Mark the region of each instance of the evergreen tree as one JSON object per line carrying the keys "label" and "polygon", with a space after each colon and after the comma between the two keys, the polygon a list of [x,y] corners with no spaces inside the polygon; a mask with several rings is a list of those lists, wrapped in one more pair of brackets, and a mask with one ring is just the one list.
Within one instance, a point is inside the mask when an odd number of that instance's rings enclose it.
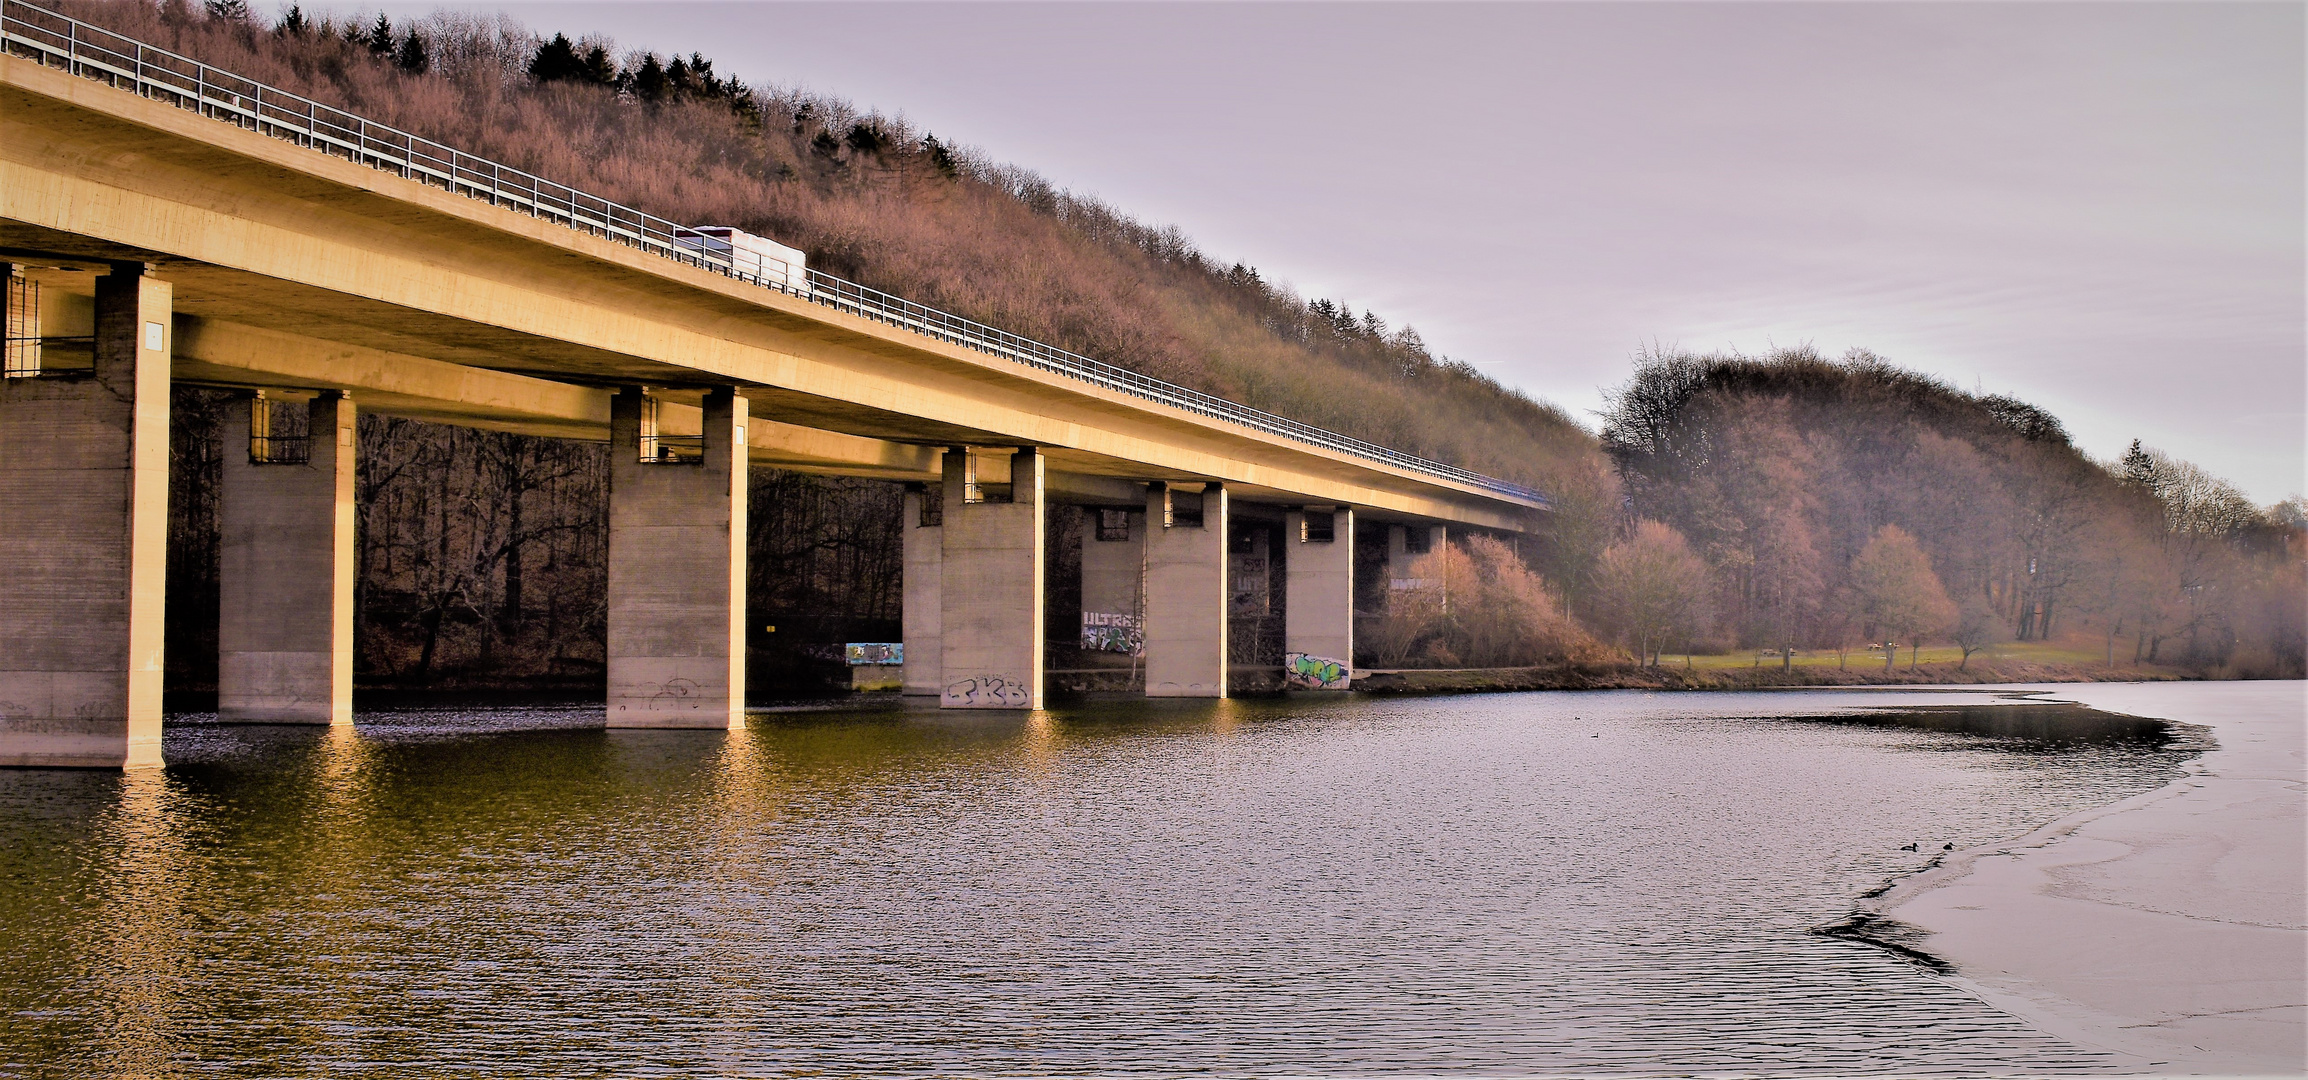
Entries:
{"label": "evergreen tree", "polygon": [[941,174],[950,179],[958,176],[958,162],[950,148],[935,138],[934,133],[924,136],[922,145],[932,164]]}
{"label": "evergreen tree", "polygon": [[650,103],[657,103],[667,96],[669,85],[666,69],[654,54],[647,54],[639,69],[632,75],[632,91],[639,100]]}
{"label": "evergreen tree", "polygon": [[251,23],[253,16],[245,0],[204,0],[205,13],[209,20],[243,24]]}
{"label": "evergreen tree", "polygon": [[303,37],[309,33],[312,25],[301,10],[301,6],[293,4],[277,25],[276,32],[286,36]]}
{"label": "evergreen tree", "polygon": [[585,64],[579,58],[572,42],[564,34],[556,34],[551,40],[540,45],[529,65],[528,74],[540,84],[584,78],[586,71]]}
{"label": "evergreen tree", "polygon": [[407,72],[419,75],[426,74],[430,69],[429,52],[424,40],[412,27],[401,44],[396,61],[398,67]]}
{"label": "evergreen tree", "polygon": [[596,45],[587,52],[583,61],[583,80],[601,86],[614,86],[618,81],[618,72],[604,47]]}
{"label": "evergreen tree", "polygon": [[2156,488],[2160,470],[2152,454],[2144,450],[2140,441],[2135,438],[2120,460],[2119,476],[2123,483],[2141,490],[2153,492]]}
{"label": "evergreen tree", "polygon": [[372,54],[383,59],[392,59],[396,52],[397,44],[389,18],[381,12],[365,39],[365,43]]}

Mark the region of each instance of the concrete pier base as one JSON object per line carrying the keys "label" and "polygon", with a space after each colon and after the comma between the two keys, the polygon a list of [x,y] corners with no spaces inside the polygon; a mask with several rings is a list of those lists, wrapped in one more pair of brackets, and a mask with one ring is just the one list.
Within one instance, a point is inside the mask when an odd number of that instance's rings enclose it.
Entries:
{"label": "concrete pier base", "polygon": [[0,591],[0,765],[135,768],[161,765],[163,629],[172,291],[138,264],[123,264],[97,280],[93,371],[85,374],[0,379],[0,560],[9,578]]}
{"label": "concrete pier base", "polygon": [[1354,514],[1349,507],[1312,507],[1287,513],[1284,532],[1286,558],[1284,637],[1286,686],[1302,690],[1344,690],[1350,687],[1354,641]]}
{"label": "concrete pier base", "polygon": [[[747,511],[746,400],[729,390],[710,390],[704,398],[702,447],[695,452],[646,428],[655,413],[639,388],[627,388],[612,400],[610,527],[608,579],[607,724],[613,728],[734,728],[743,723],[745,672],[745,546]],[[648,463],[639,458],[645,437],[656,452]]]}
{"label": "concrete pier base", "polygon": [[909,485],[904,496],[902,532],[903,586],[901,631],[905,656],[901,691],[907,696],[939,696],[944,685],[942,636],[943,488]]}
{"label": "concrete pier base", "polygon": [[1142,651],[1141,623],[1144,564],[1145,516],[1140,509],[1090,507],[1081,545],[1081,609],[1080,644],[1087,649],[1129,655]]}
{"label": "concrete pier base", "polygon": [[1228,645],[1227,492],[1214,482],[1198,494],[1157,483],[1149,491],[1146,532],[1144,624],[1146,696],[1154,697],[1227,697]]}
{"label": "concrete pier base", "polygon": [[[354,402],[338,393],[307,402],[257,398],[226,414],[219,503],[219,597],[218,718],[227,723],[343,724],[352,723],[355,417]],[[309,409],[309,440],[251,443],[252,424],[269,412]],[[270,437],[278,428],[256,432]]]}
{"label": "concrete pier base", "polygon": [[1045,530],[1044,459],[1033,448],[1022,448],[1006,458],[954,448],[947,451],[944,460],[941,596],[942,709],[1039,709],[1043,706]]}

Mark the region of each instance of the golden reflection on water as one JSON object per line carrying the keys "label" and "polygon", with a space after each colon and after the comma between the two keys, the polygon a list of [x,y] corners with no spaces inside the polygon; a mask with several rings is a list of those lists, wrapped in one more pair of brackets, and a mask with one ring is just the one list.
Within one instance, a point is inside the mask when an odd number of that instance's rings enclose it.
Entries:
{"label": "golden reflection on water", "polygon": [[1063,750],[1064,734],[1057,716],[1048,710],[1035,710],[1025,715],[1020,738],[1021,760],[1031,773],[1047,775]]}
{"label": "golden reflection on water", "polygon": [[1232,734],[1249,722],[1249,712],[1241,701],[1231,698],[1215,700],[1211,703],[1207,723],[1209,730],[1217,734],[1226,735]]}
{"label": "golden reflection on water", "polygon": [[119,777],[118,795],[100,826],[101,879],[76,933],[81,939],[74,951],[87,967],[82,977],[100,986],[98,1023],[107,1035],[103,1054],[115,1071],[135,1076],[167,1072],[187,1004],[177,993],[191,975],[184,904],[196,862],[189,857],[183,826],[190,820],[185,797],[165,770],[133,770]]}

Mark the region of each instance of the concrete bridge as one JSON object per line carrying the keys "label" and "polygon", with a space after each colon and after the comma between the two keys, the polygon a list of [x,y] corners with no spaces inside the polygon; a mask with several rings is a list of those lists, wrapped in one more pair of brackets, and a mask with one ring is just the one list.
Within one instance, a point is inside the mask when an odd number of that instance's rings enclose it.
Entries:
{"label": "concrete bridge", "polygon": [[7,372],[0,398],[0,764],[113,767],[159,765],[169,394],[174,382],[240,389],[221,486],[220,718],[231,722],[339,724],[351,721],[354,426],[358,410],[611,444],[607,719],[610,726],[727,728],[744,712],[746,465],[905,481],[905,687],[952,708],[1036,709],[1042,704],[1046,508],[1064,502],[1097,509],[1082,552],[1084,611],[1141,639],[1148,695],[1225,695],[1230,521],[1280,522],[1286,650],[1307,659],[1305,684],[1342,687],[1352,654],[1355,530],[1388,529],[1396,560],[1451,526],[1521,532],[1547,507],[1538,492],[1346,438],[1130,373],[794,265],[750,264],[700,233],[10,0],[0,3],[0,259],[7,267]]}

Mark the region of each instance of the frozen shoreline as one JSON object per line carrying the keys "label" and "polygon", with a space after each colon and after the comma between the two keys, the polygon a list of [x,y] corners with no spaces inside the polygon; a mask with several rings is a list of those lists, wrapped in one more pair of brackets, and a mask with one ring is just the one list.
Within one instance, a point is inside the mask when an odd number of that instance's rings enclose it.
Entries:
{"label": "frozen shoreline", "polygon": [[1859,906],[1861,911],[1921,932],[1903,939],[1954,966],[1957,976],[1991,1002],[2059,1036],[2117,1053],[2131,1072],[2176,1075],[2301,1075],[2308,1067],[2308,777],[2302,744],[2308,740],[2308,684],[2263,682],[2210,685],[2107,684],[2040,687],[2043,696],[2116,712],[2195,724],[2211,729],[2219,745],[2166,787],[2062,819],[2023,837],[1958,853]]}

